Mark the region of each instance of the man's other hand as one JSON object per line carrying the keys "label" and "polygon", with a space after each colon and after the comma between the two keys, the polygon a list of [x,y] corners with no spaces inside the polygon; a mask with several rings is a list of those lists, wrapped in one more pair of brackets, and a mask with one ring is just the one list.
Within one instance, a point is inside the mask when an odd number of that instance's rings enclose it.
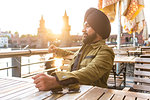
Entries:
{"label": "man's other hand", "polygon": [[56,49],[58,49],[58,47],[56,47],[56,46],[52,44],[52,46],[51,44],[49,48],[48,49],[49,54],[50,53],[54,53]]}

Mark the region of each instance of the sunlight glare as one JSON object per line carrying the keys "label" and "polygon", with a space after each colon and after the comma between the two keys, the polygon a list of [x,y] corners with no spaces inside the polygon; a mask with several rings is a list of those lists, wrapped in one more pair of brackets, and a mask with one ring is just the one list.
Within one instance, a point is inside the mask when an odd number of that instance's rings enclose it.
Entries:
{"label": "sunlight glare", "polygon": [[56,68],[60,69],[60,68],[63,64],[62,60],[63,62],[63,58],[54,58],[54,66],[56,66]]}

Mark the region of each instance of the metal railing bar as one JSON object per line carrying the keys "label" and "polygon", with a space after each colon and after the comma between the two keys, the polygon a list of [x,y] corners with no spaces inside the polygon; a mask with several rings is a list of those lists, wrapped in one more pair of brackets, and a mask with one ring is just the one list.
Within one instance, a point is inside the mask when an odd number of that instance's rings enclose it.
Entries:
{"label": "metal railing bar", "polygon": [[[23,56],[28,56],[42,54],[47,54],[48,53],[48,49],[30,49],[26,50],[15,50],[7,52],[4,51],[0,53],[0,58],[6,58],[10,57]],[[60,48],[63,49],[73,51],[77,51],[80,47],[63,47],[65,48]]]}
{"label": "metal railing bar", "polygon": [[[12,61],[12,67],[11,67],[1,68],[0,70],[10,69],[12,68],[12,76],[17,77],[21,77],[21,70],[22,72],[21,67],[22,66],[27,66],[35,64],[43,63],[49,61],[53,61],[51,60],[36,62],[32,63],[28,62],[28,64],[21,65],[20,59],[21,61],[21,56],[28,56],[37,55],[44,54],[48,54],[48,49],[27,49],[25,50],[20,50],[6,51],[0,52],[0,58],[8,58],[13,57],[12,59],[13,63]],[[42,71],[40,71],[36,73],[26,74],[26,76],[23,75],[23,77],[27,77],[32,76],[39,73],[48,71],[58,69],[56,68],[51,68],[53,69],[49,69]],[[65,48],[61,48],[61,49],[73,51],[76,51],[80,48],[82,47],[63,47]],[[18,60],[15,60],[16,59]]]}
{"label": "metal railing bar", "polygon": [[[28,65],[29,64],[28,66],[28,73],[30,74],[30,65],[31,65],[30,62],[30,59],[28,59]],[[21,67],[22,67],[22,66],[21,65]]]}
{"label": "metal railing bar", "polygon": [[34,73],[25,75],[21,77],[24,78],[29,77],[37,74],[45,72],[50,71],[56,70],[58,68],[52,68],[48,69]]}
{"label": "metal railing bar", "polygon": [[34,63],[24,64],[20,66],[26,66],[36,64],[44,63],[48,61],[54,61],[54,59],[49,60],[43,61],[42,61]]}
{"label": "metal railing bar", "polygon": [[[7,77],[9,74],[8,70],[7,68]],[[8,62],[6,63],[8,69],[8,67]]]}
{"label": "metal railing bar", "polygon": [[17,66],[13,66],[11,67],[1,68],[0,70],[4,70],[13,68],[17,68]]}
{"label": "metal railing bar", "polygon": [[45,49],[36,50],[38,49],[34,50],[17,50],[6,52],[4,52],[4,51],[0,53],[0,58],[6,58],[10,57],[23,56],[28,56],[36,54],[44,54],[48,53],[48,50],[47,49],[43,50]]}
{"label": "metal railing bar", "polygon": [[[27,64],[21,65],[22,66],[26,66],[35,64],[44,63],[48,61],[53,61],[55,59],[50,59],[52,60],[48,60],[39,62]],[[13,66],[11,67],[1,68],[0,70],[4,70],[13,68],[17,68],[17,66]]]}

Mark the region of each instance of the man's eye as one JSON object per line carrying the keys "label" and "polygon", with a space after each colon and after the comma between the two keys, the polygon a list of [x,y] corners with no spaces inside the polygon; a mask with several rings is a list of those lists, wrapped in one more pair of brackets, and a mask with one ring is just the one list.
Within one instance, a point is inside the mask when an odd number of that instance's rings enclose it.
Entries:
{"label": "man's eye", "polygon": [[86,26],[86,28],[89,28],[91,26]]}

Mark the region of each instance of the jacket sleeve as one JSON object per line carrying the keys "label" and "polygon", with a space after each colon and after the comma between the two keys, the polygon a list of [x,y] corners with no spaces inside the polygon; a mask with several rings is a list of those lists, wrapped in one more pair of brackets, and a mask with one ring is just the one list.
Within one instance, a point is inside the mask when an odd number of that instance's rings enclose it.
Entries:
{"label": "jacket sleeve", "polygon": [[106,73],[111,70],[113,66],[114,56],[113,50],[108,48],[103,48],[103,49],[99,51],[93,60],[85,67],[76,71],[70,72],[57,72],[55,73],[57,77],[60,82],[66,80],[70,79],[74,79],[79,80],[77,81],[81,84],[92,84],[90,83],[94,82],[100,78]]}
{"label": "jacket sleeve", "polygon": [[57,49],[55,52],[55,53],[57,56],[58,57],[64,57],[69,55],[73,55],[74,53],[74,52],[66,50],[61,49]]}

